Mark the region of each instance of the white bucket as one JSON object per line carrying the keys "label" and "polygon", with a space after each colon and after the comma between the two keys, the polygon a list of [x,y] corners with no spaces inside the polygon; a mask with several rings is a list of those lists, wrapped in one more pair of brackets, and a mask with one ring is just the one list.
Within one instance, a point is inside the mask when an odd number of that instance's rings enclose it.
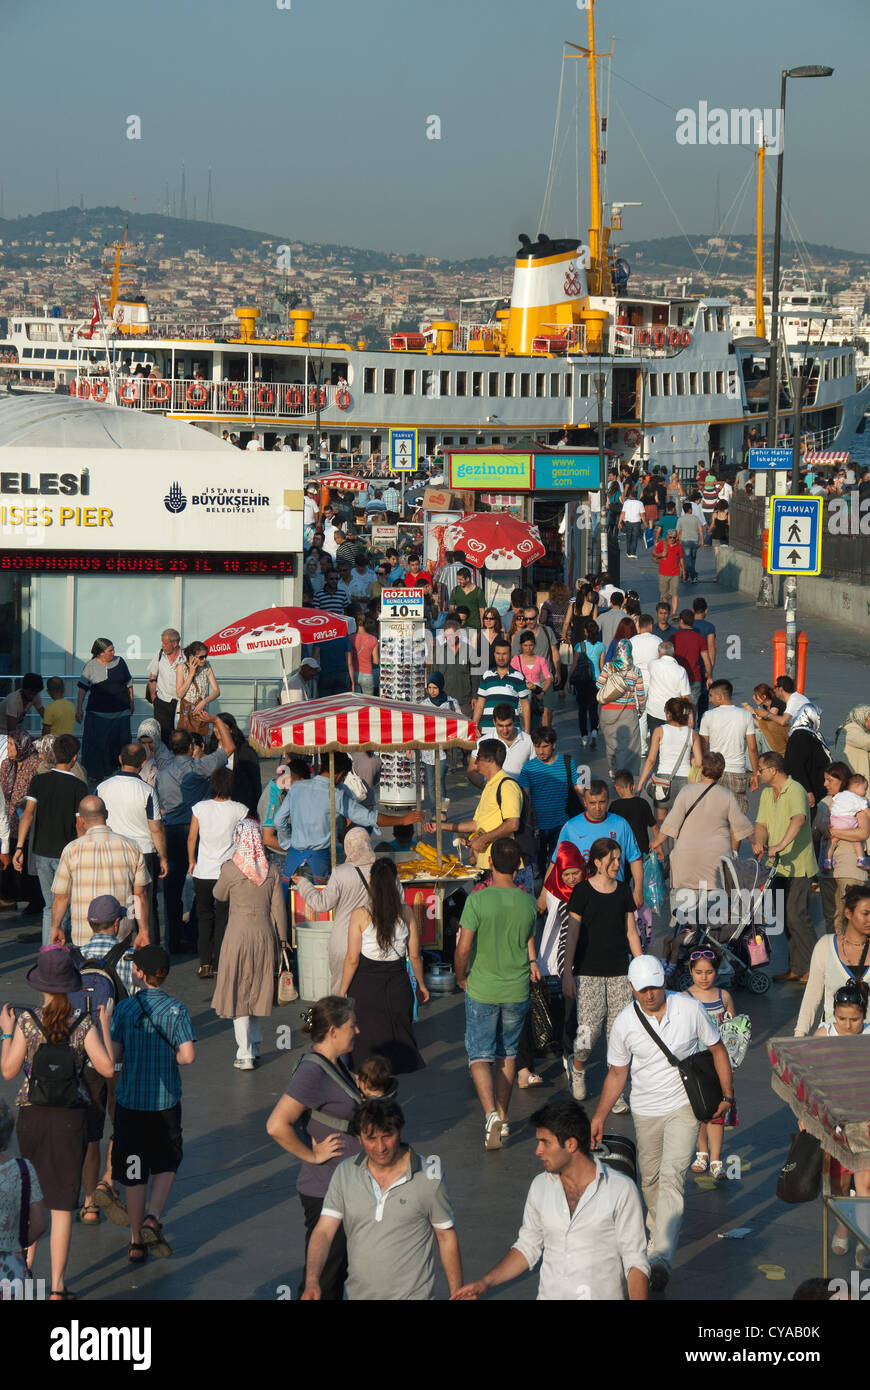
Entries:
{"label": "white bucket", "polygon": [[318,923],[304,924],[296,923],[298,975],[299,996],[305,1001],[315,1001],[330,994],[331,976],[328,953],[329,942],[332,931],[332,923]]}

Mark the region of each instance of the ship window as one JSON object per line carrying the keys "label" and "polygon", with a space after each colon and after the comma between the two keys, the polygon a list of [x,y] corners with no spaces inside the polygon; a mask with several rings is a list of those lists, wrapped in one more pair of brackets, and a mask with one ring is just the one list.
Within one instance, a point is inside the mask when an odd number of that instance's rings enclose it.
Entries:
{"label": "ship window", "polygon": [[425,396],[430,397],[436,397],[438,394],[438,381],[436,371],[427,369],[422,371],[422,391]]}
{"label": "ship window", "polygon": [[516,380],[514,372],[506,372],[504,380],[504,395],[507,397],[513,397],[515,394],[515,382]]}
{"label": "ship window", "polygon": [[650,397],[658,397],[658,382],[659,378],[657,373],[650,373],[648,380],[648,393]]}
{"label": "ship window", "polygon": [[704,315],[704,326],[706,332],[713,332],[713,314],[711,310],[705,308]]}
{"label": "ship window", "polygon": [[538,371],[535,375],[535,394],[536,398],[543,398],[545,394],[545,374]]}
{"label": "ship window", "polygon": [[395,394],[396,376],[396,370],[393,368],[385,368],[383,375],[383,390],[384,394]]}
{"label": "ship window", "polygon": [[579,376],[579,395],[582,397],[588,397],[590,383],[589,378],[589,374],[581,372]]}
{"label": "ship window", "polygon": [[46,359],[51,359],[53,360],[57,358],[57,349],[46,349]]}
{"label": "ship window", "polygon": [[662,373],[663,396],[672,396],[672,379],[670,373]]}
{"label": "ship window", "polygon": [[459,447],[467,446],[469,442],[469,438],[466,436],[460,436],[458,441]]}
{"label": "ship window", "polygon": [[483,373],[475,370],[472,374],[472,395],[475,397],[481,397],[483,393]]}
{"label": "ship window", "polygon": [[685,373],[679,372],[675,374],[676,384],[676,394],[679,396],[685,395],[686,391],[686,378]]}
{"label": "ship window", "polygon": [[706,395],[710,395],[712,390],[711,381],[711,374],[708,370],[702,373],[702,394]]}
{"label": "ship window", "polygon": [[444,436],[442,440],[443,447],[452,447],[453,443],[453,436]]}
{"label": "ship window", "polygon": [[41,348],[33,349],[33,357],[39,359],[43,359],[45,355],[45,349]]}
{"label": "ship window", "polygon": [[364,393],[369,394],[376,393],[377,387],[377,377],[375,368],[368,367],[364,369]]}
{"label": "ship window", "polygon": [[463,370],[458,370],[456,374],[456,395],[459,397],[465,397],[467,394],[467,372]]}
{"label": "ship window", "polygon": [[416,373],[414,369],[405,369],[403,372],[403,394],[407,396],[415,394],[415,385]]}
{"label": "ship window", "polygon": [[[826,380],[830,380],[830,358],[824,362],[823,379]],[[28,350],[25,350],[26,355]]]}
{"label": "ship window", "polygon": [[425,443],[425,447],[427,455],[433,455],[435,451],[437,441],[435,436],[426,436]]}
{"label": "ship window", "polygon": [[573,375],[571,371],[564,372],[564,393],[566,398],[570,398],[572,396],[573,386]]}
{"label": "ship window", "polygon": [[530,386],[531,378],[530,373],[524,373],[526,372],[520,374],[520,396],[527,399],[530,395]]}
{"label": "ship window", "polygon": [[853,374],[854,367],[852,354],[850,353],[847,357],[847,370],[849,375]]}
{"label": "ship window", "polygon": [[724,394],[726,389],[725,384],[725,373],[722,371],[717,371],[715,375],[716,381],[716,394]]}
{"label": "ship window", "polygon": [[440,371],[440,393],[442,396],[446,396],[450,394],[450,371]]}
{"label": "ship window", "polygon": [[558,397],[560,393],[560,375],[558,372],[550,373],[550,397]]}
{"label": "ship window", "polygon": [[716,310],[716,326],[719,331],[724,331],[726,326],[725,321],[725,313],[724,309],[720,308]]}
{"label": "ship window", "polygon": [[489,397],[497,397],[499,394],[499,376],[498,372],[488,372],[488,393]]}
{"label": "ship window", "polygon": [[689,390],[692,395],[698,394],[698,373],[693,371],[689,373]]}
{"label": "ship window", "polygon": [[22,349],[23,357],[27,358],[32,357],[33,353],[33,348],[26,347]]}

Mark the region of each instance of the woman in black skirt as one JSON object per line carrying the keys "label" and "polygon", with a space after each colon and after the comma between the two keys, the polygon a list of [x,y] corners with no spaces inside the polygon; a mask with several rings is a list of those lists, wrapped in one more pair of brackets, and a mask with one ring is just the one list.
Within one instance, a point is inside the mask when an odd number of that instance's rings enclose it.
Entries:
{"label": "woman in black skirt", "polygon": [[[107,1081],[115,1075],[108,1019],[101,1005],[97,1016],[75,1014],[67,996],[82,989],[82,979],[66,947],[50,946],[40,949],[38,963],[26,974],[29,985],[43,993],[43,1007],[19,1012],[17,1019],[8,1003],[0,1012],[3,1080],[11,1080],[23,1070],[24,1078],[17,1097],[18,1114],[17,1133],[20,1155],[33,1163],[41,1189],[44,1206],[51,1212],[51,1300],[65,1300],[75,1297],[65,1286],[64,1275],[70,1248],[72,1213],[79,1207],[82,1167],[88,1143],[89,1108],[91,1097],[81,1073],[87,1060]],[[42,1044],[61,1048],[67,1043],[72,1051],[75,1075],[60,1087],[53,1079],[54,1073],[39,1064],[33,1076],[34,1059]],[[50,1059],[56,1071],[65,1058],[58,1050]],[[28,1259],[31,1268],[36,1244],[30,1247]]]}
{"label": "woman in black skirt", "polygon": [[413,1072],[425,1066],[416,1044],[413,1029],[413,994],[406,966],[409,960],[417,983],[418,999],[427,1003],[430,995],[424,986],[418,927],[413,913],[404,901],[394,862],[383,856],[372,866],[369,884],[369,907],[355,909],[350,918],[347,949],[339,994],[354,997],[358,1030],[352,1054],[354,1071],[374,1053],[385,1058],[394,1075]]}

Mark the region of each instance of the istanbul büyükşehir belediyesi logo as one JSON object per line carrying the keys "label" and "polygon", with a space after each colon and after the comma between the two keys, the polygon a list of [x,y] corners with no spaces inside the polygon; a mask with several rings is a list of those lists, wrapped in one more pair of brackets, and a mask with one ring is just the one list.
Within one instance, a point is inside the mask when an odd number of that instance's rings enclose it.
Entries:
{"label": "istanbul b\u00fcy\u00fck\u015fehir belediyesi logo", "polygon": [[168,493],[164,498],[164,504],[166,508],[170,513],[177,514],[183,511],[187,505],[187,500],[182,491],[179,483],[173,482],[170,486]]}

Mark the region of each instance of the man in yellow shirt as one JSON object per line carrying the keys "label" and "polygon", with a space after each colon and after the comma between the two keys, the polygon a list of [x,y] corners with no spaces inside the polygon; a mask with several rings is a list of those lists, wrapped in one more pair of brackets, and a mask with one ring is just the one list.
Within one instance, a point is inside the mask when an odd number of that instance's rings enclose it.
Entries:
{"label": "man in yellow shirt", "polygon": [[486,738],[478,745],[476,771],[487,780],[472,819],[461,822],[444,822],[443,830],[472,833],[468,844],[474,855],[477,868],[491,868],[490,849],[493,841],[513,836],[519,830],[523,803],[522,791],[517,782],[502,771],[507,751],[504,744],[498,738]]}
{"label": "man in yellow shirt", "polygon": [[770,751],[759,758],[759,774],[763,786],[753,840],[753,851],[759,856],[766,850],[770,857],[779,856],[777,878],[772,886],[785,889],[785,931],[789,945],[789,970],[773,978],[779,982],[807,983],[810,961],[816,938],[809,916],[809,896],[811,877],[819,871],[812,843],[809,800],[805,789],[786,774],[783,755]]}

